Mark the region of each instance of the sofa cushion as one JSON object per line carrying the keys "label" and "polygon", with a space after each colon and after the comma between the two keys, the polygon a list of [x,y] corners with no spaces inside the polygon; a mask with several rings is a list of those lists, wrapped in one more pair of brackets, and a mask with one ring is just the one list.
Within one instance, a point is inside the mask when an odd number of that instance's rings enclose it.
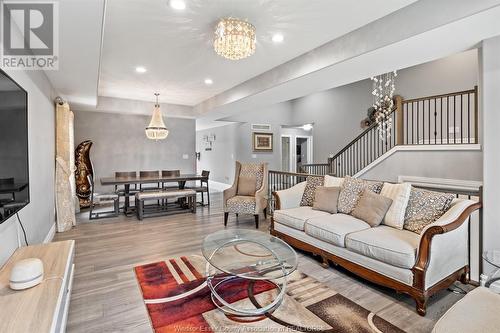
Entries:
{"label": "sofa cushion", "polygon": [[397,229],[382,225],[377,227],[349,234],[346,238],[345,242],[348,249],[352,251],[395,266],[405,268],[412,268],[415,264],[417,248],[419,244],[420,239],[419,235],[409,231]]}
{"label": "sofa cushion", "polygon": [[312,218],[307,221],[305,225],[305,233],[318,239],[341,247],[345,247],[345,237],[350,233],[371,228],[369,224],[352,216],[344,214],[335,214],[331,215]]}
{"label": "sofa cushion", "polygon": [[232,213],[255,214],[256,200],[254,196],[241,196],[237,195],[237,196],[231,198],[227,200],[226,205],[226,211]]}
{"label": "sofa cushion", "polygon": [[295,229],[303,231],[305,222],[309,219],[322,216],[328,216],[332,214],[317,210],[313,210],[312,207],[306,206],[302,206],[283,210],[278,210],[274,211],[273,215],[273,219],[277,222]]}

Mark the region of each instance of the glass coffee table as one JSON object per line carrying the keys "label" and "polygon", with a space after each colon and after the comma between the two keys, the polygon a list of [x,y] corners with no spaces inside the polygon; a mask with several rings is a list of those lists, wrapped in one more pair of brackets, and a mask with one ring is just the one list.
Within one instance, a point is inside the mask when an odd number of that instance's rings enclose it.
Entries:
{"label": "glass coffee table", "polygon": [[[226,229],[207,235],[202,244],[202,252],[207,262],[206,268],[207,284],[210,290],[213,303],[226,314],[238,316],[259,316],[274,311],[281,303],[285,293],[287,276],[296,270],[298,261],[297,255],[293,248],[280,239],[263,232],[243,229]],[[270,283],[277,291],[277,296],[265,306],[245,308],[228,302],[221,294],[219,290],[241,280],[249,282],[248,294],[253,293],[252,289],[257,282]]]}
{"label": "glass coffee table", "polygon": [[495,267],[495,271],[493,272],[488,280],[485,284],[485,287],[488,287],[493,283],[500,280],[500,250],[487,250],[483,252],[483,259],[490,264]]}

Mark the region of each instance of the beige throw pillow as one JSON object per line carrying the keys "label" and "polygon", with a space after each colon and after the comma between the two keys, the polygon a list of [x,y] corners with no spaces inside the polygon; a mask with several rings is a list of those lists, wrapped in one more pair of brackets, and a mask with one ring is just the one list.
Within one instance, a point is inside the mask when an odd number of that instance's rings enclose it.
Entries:
{"label": "beige throw pillow", "polygon": [[327,187],[341,187],[343,183],[344,179],[345,178],[341,178],[328,175],[325,175],[324,178],[324,186]]}
{"label": "beige throw pillow", "polygon": [[361,195],[365,189],[368,189],[375,193],[379,194],[383,184],[382,182],[371,182],[360,179],[354,178],[347,176],[344,180],[339,196],[338,203],[338,213],[350,214],[356,205]]}
{"label": "beige throw pillow", "polygon": [[425,190],[412,187],[411,190],[409,202],[406,210],[404,224],[404,229],[420,234],[426,226],[434,222],[442,216],[450,207],[452,202],[455,197],[453,194],[444,193]]}
{"label": "beige throw pillow", "polygon": [[399,184],[384,183],[384,184],[380,193],[383,196],[387,198],[392,199],[392,204],[384,218],[383,223],[384,224],[391,227],[402,230],[403,229],[405,214],[409,199],[411,190],[411,184],[407,183]]}
{"label": "beige throw pillow", "polygon": [[316,188],[319,186],[323,186],[324,182],[324,177],[314,176],[308,176],[306,182],[306,184],[302,199],[300,205],[301,206],[311,206],[313,205]]}
{"label": "beige throw pillow", "polygon": [[381,195],[373,192],[367,189],[363,193],[360,198],[356,206],[352,212],[351,215],[366,222],[372,227],[376,227],[381,223],[390,207],[392,203],[392,200]]}
{"label": "beige throw pillow", "polygon": [[337,204],[338,198],[340,191],[340,187],[335,187],[317,186],[316,189],[313,205],[313,209],[327,212],[333,214],[337,213]]}
{"label": "beige throw pillow", "polygon": [[240,175],[238,181],[237,194],[241,196],[254,196],[256,192],[256,184],[257,180],[255,176],[248,175],[244,176]]}

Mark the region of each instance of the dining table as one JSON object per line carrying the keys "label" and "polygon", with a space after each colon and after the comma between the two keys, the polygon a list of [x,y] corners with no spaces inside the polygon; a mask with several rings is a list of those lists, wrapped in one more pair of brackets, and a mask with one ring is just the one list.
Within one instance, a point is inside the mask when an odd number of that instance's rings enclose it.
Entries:
{"label": "dining table", "polygon": [[131,185],[145,184],[166,183],[178,183],[179,189],[184,189],[187,181],[193,181],[204,180],[208,177],[197,174],[184,174],[169,176],[163,176],[160,174],[159,176],[155,176],[139,177],[141,176],[131,177],[126,176],[124,177],[118,177],[114,176],[110,177],[104,177],[100,178],[100,182],[102,186],[124,186],[124,199],[125,197],[124,209],[125,215],[131,214],[130,205],[130,199],[129,199],[131,191],[130,192]]}

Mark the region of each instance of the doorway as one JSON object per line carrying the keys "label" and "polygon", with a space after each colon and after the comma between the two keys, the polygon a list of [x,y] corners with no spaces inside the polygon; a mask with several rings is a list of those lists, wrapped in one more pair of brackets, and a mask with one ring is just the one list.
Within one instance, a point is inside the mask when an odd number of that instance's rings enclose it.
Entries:
{"label": "doorway", "polygon": [[295,171],[299,173],[301,169],[301,165],[311,163],[311,153],[310,149],[311,137],[303,136],[296,136],[295,145],[295,154],[296,158],[295,163]]}
{"label": "doorway", "polygon": [[292,170],[292,148],[291,144],[292,138],[290,135],[282,135],[281,140],[281,170],[287,172],[291,172]]}

